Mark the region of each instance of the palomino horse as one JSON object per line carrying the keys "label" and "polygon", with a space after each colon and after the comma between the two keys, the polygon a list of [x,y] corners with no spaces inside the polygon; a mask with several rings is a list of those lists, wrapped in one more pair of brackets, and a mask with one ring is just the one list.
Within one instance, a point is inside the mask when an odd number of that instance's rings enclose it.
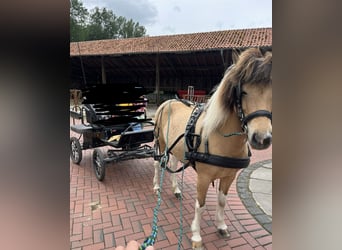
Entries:
{"label": "palomino horse", "polygon": [[[197,195],[194,218],[191,226],[192,232],[192,243],[193,249],[202,249],[202,239],[200,233],[200,224],[201,216],[204,210],[205,200],[209,185],[216,179],[220,179],[215,220],[215,224],[220,234],[224,237],[230,236],[224,221],[224,209],[228,190],[239,169],[248,166],[250,154],[249,145],[254,149],[265,149],[270,146],[272,139],[272,52],[268,51],[264,52],[257,48],[249,48],[236,57],[236,61],[226,72],[216,90],[204,107],[187,104],[178,100],[169,100],[160,105],[155,116],[155,142],[160,152],[171,151],[170,166],[174,171],[177,166],[178,160],[194,167],[197,173]],[[155,161],[154,191],[159,191],[159,162]],[[180,193],[175,174],[171,174],[173,192],[179,197]]]}

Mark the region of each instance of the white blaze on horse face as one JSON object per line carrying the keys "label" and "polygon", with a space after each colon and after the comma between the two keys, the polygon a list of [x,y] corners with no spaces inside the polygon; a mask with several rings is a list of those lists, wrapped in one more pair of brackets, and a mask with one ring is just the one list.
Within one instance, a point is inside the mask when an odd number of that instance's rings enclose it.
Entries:
{"label": "white blaze on horse face", "polygon": [[[258,84],[250,85],[252,84],[246,84],[244,87],[244,92],[246,92],[242,99],[242,105],[245,116],[259,110],[266,110],[272,113],[272,88],[271,84],[266,86],[262,88],[258,87]],[[272,123],[270,119],[266,117],[257,117],[251,120],[247,123],[248,133],[248,141],[251,146],[256,149],[264,149],[271,145],[272,137]]]}

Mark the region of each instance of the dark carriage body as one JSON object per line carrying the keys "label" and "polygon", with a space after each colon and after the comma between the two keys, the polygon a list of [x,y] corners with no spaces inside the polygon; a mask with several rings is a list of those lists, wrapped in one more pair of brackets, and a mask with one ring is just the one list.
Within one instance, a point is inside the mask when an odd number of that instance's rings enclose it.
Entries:
{"label": "dark carriage body", "polygon": [[[69,128],[74,132],[79,134],[79,138],[72,137],[70,141],[71,158],[74,163],[79,164],[82,159],[82,150],[93,149],[93,162],[96,176],[101,182],[105,174],[105,163],[110,162],[116,162],[131,159],[151,157],[153,154],[153,148],[145,143],[153,142],[154,136],[154,131],[152,119],[146,117],[146,107],[148,100],[143,96],[147,93],[144,88],[140,86],[127,84],[128,85],[98,85],[87,87],[82,90],[82,105],[73,107],[70,111],[70,115],[73,119],[73,124]],[[99,147],[110,146],[105,155]],[[80,120],[76,125],[75,120]]]}

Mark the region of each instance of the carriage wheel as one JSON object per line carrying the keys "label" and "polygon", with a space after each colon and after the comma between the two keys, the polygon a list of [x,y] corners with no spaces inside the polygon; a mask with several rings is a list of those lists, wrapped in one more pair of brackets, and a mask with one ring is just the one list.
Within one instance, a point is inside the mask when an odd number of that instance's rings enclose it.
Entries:
{"label": "carriage wheel", "polygon": [[100,181],[102,181],[104,179],[105,175],[105,167],[104,156],[101,150],[99,149],[95,149],[93,152],[93,158],[92,156],[93,162],[93,167],[95,172],[96,178]]}
{"label": "carriage wheel", "polygon": [[81,145],[79,141],[80,140],[75,137],[71,137],[70,140],[70,157],[73,163],[78,164],[81,162],[82,158],[82,150]]}

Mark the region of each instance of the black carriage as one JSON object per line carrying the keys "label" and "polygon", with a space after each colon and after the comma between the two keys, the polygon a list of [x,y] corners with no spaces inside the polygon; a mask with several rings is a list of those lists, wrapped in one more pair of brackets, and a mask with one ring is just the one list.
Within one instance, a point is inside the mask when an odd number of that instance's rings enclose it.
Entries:
{"label": "black carriage", "polygon": [[[70,111],[70,115],[73,119],[73,123],[70,127],[72,131],[77,133],[80,136],[70,138],[70,156],[73,163],[80,164],[83,150],[93,149],[92,162],[96,177],[100,181],[104,180],[105,174],[106,163],[111,162],[117,162],[132,159],[152,157],[154,149],[148,143],[153,141],[154,137],[153,131],[155,126],[151,118],[147,118],[146,111],[146,106],[148,101],[144,96],[147,92],[142,86],[129,84],[123,85],[96,85],[84,88],[81,92],[81,105],[76,101]],[[110,146],[106,153],[99,147]],[[81,121],[75,124],[75,120]]]}

